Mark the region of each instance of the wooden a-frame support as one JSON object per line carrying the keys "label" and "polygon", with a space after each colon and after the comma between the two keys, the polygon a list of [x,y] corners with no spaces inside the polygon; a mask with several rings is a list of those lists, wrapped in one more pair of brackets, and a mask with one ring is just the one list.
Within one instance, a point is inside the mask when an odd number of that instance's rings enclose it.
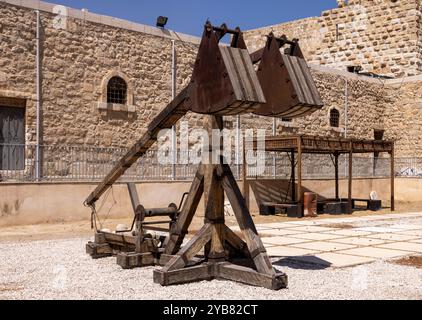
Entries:
{"label": "wooden a-frame support", "polygon": [[[225,279],[275,290],[287,287],[287,276],[283,273],[276,272],[271,263],[257,231],[250,213],[229,165],[223,163],[223,158],[219,156],[220,164],[201,164],[191,189],[195,191],[191,196],[179,218],[166,246],[166,254],[173,254],[165,265],[163,269],[154,271],[154,281],[164,286],[214,279]],[[205,211],[204,227],[179,251],[175,252],[180,246],[192,220],[202,195],[204,195]],[[225,224],[224,213],[224,191],[232,206],[244,240],[237,235]],[[208,128],[222,130],[222,117],[208,116]],[[193,261],[194,257],[204,248],[204,259],[199,263]]]}

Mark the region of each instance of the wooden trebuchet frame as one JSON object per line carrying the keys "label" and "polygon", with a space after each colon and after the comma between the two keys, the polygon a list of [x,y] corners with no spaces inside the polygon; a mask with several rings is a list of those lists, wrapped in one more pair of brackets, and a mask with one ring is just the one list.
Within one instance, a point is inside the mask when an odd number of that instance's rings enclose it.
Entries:
{"label": "wooden trebuchet frame", "polygon": [[[229,166],[220,158],[219,163],[206,162],[200,165],[183,206],[177,213],[177,219],[171,223],[169,234],[160,245],[143,236],[142,215],[139,211],[139,205],[134,206],[136,229],[133,237],[97,232],[95,242],[86,248],[99,256],[111,254],[110,245],[121,245],[117,263],[126,268],[156,264],[164,265],[163,269],[154,271],[154,281],[164,286],[194,281],[217,279],[226,279],[276,290],[287,287],[287,276],[283,273],[275,272],[256,229],[250,213]],[[156,141],[160,130],[171,128],[189,111],[207,115],[206,126],[211,134],[212,129],[223,130],[222,116],[246,114],[252,112],[265,115],[277,116],[288,114],[292,117],[307,113],[322,107],[316,87],[304,61],[297,41],[289,41],[284,37],[279,39],[270,34],[266,48],[249,55],[240,29],[231,30],[225,25],[214,27],[207,21],[190,84],[153,120],[142,137],[119,162],[90,195],[84,204],[92,208],[92,217],[95,221],[95,203],[133,164],[149,150]],[[205,222],[200,231],[181,249],[182,244],[203,195],[205,206]],[[232,206],[241,231],[240,237],[224,223],[224,194],[226,194]],[[219,42],[227,33],[232,35],[231,46],[220,46]],[[274,70],[271,64],[283,60],[289,66]],[[290,45],[288,57],[280,54],[279,49],[286,44]],[[275,76],[278,87],[267,86],[269,78]],[[257,75],[252,65],[262,61]],[[278,91],[284,91],[283,100],[279,100]],[[203,258],[198,255],[203,249]]]}

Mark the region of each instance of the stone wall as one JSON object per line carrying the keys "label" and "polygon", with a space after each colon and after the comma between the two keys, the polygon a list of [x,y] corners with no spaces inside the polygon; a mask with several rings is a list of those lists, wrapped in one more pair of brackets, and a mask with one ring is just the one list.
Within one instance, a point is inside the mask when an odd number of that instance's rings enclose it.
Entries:
{"label": "stone wall", "polygon": [[393,76],[412,76],[420,73],[420,25],[421,9],[419,0],[354,0],[341,7],[323,12],[321,17],[300,20],[250,31],[245,33],[250,50],[256,49],[265,42],[264,36],[273,30],[276,35],[286,34],[289,38],[299,38],[306,57],[310,64],[322,65],[345,70],[347,66],[361,66],[364,72],[372,72],[378,74]]}
{"label": "stone wall", "polygon": [[[94,22],[68,16],[64,27],[57,27],[57,15],[42,10],[42,75],[43,143],[48,144],[81,144],[113,147],[127,147],[140,136],[150,121],[171,99],[172,38],[154,35]],[[33,10],[0,2],[1,32],[0,55],[0,95],[6,97],[17,96],[27,98],[26,126],[28,144],[35,140],[35,131],[36,27],[36,14]],[[133,96],[134,112],[120,111],[111,111],[98,109],[98,104],[103,98],[104,80],[111,73],[121,74],[128,80],[129,92]],[[196,53],[199,40],[187,42],[181,38],[174,37],[177,55],[177,90],[179,91],[188,83]]]}
{"label": "stone wall", "polygon": [[[198,46],[199,39],[111,18],[70,9],[65,28],[57,28],[57,15],[52,13],[53,5],[32,1],[47,8],[41,11],[43,31],[42,41],[43,135],[45,144],[89,145],[104,147],[127,147],[140,137],[150,121],[171,99],[171,76],[172,40],[175,41],[177,56],[177,91],[181,90],[189,81]],[[337,71],[331,68],[313,66],[312,71],[325,104],[323,109],[307,117],[296,119],[289,123],[277,119],[277,134],[306,134],[338,137],[344,135],[345,126],[345,87],[347,78],[348,90],[348,118],[347,137],[373,139],[374,128],[385,130],[385,139],[397,139],[397,156],[418,156],[422,148],[420,112],[422,104],[421,79],[413,77],[394,80],[383,80]],[[26,98],[26,112],[27,144],[35,141],[35,83],[36,21],[35,6],[29,7],[15,6],[0,0],[0,97]],[[340,19],[348,9],[347,17],[353,17],[350,6],[329,11],[321,17],[305,19],[290,23],[247,32],[246,37],[251,51],[260,47],[266,39],[261,37],[273,28],[276,33],[285,33],[290,37],[299,37],[306,56],[312,60],[318,46],[332,46],[317,37],[317,33],[328,37],[331,19]],[[128,80],[134,108],[131,112],[97,109],[104,96],[104,79],[115,73],[121,74]],[[271,135],[274,119],[248,115],[241,118],[242,128],[263,128]],[[413,1],[405,0],[399,4],[390,1],[378,2],[370,8],[382,8],[386,6],[397,15],[403,15],[405,8],[409,9],[406,20],[413,16]],[[340,110],[340,128],[331,128],[329,124],[329,113],[332,108]],[[202,127],[202,116],[189,113],[186,118],[191,128]],[[413,73],[412,59],[405,59],[410,65],[402,65],[408,74]],[[236,117],[230,117],[226,119],[229,128],[236,125]],[[327,26],[321,28],[322,19]]]}

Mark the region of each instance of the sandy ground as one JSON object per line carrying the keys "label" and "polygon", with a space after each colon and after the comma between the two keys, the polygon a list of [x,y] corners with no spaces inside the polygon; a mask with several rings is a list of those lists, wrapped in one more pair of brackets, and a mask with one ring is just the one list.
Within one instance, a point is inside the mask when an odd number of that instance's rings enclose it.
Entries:
{"label": "sandy ground", "polygon": [[85,244],[89,237],[64,240],[50,240],[23,242],[6,242],[0,244],[0,299],[170,299],[199,299],[210,300],[223,299],[227,300],[234,299],[345,299],[422,299],[422,269],[381,261],[366,265],[350,268],[336,269],[313,265],[273,260],[275,267],[288,274],[289,280],[289,288],[278,291],[273,291],[226,281],[203,282],[167,287],[163,287],[153,283],[153,267],[130,270],[123,270],[116,264],[115,257],[94,260],[85,254]]}
{"label": "sandy ground", "polygon": [[[65,223],[30,225],[7,227],[0,227],[0,242],[5,241],[27,241],[57,239],[66,239],[70,238],[87,237],[93,234],[90,221],[87,219],[86,221],[72,222]],[[256,224],[291,221],[298,221],[315,220],[331,218],[343,218],[349,215],[329,215],[325,214],[315,218],[304,218],[300,219],[294,218],[289,218],[285,215],[265,216],[261,216],[257,213],[253,211],[252,215]],[[412,212],[417,212],[422,211],[422,203],[413,203],[401,202],[396,204],[396,209],[395,213]],[[119,224],[123,224],[130,226],[132,221],[130,216],[126,219],[108,219],[103,221],[103,228],[108,228],[112,230]],[[202,227],[204,216],[198,213],[194,218],[190,228],[190,233],[193,234]],[[365,211],[357,211],[353,213],[353,217],[376,215],[391,213],[389,207],[377,212]],[[233,226],[238,225],[234,216],[226,217],[226,221],[228,225]],[[155,220],[160,220],[160,218],[155,218]]]}
{"label": "sandy ground", "polygon": [[[361,266],[339,269],[272,258],[275,267],[289,276],[289,289],[273,291],[226,281],[203,282],[169,287],[163,287],[153,283],[153,267],[130,270],[122,270],[116,263],[116,257],[94,260],[85,253],[85,243],[93,238],[89,221],[68,223],[37,225],[0,228],[0,299],[184,299],[203,299],[207,300],[224,299],[325,299],[409,299],[422,300],[422,270],[418,264],[392,260],[382,260]],[[298,220],[280,216],[265,217],[254,215],[255,223],[266,223]],[[397,212],[422,211],[422,207],[400,203]],[[130,226],[131,220],[107,220],[104,226],[112,228],[122,222]],[[195,232],[203,224],[203,217],[197,216],[192,224],[191,233]],[[391,212],[387,209],[380,212],[355,212],[352,216],[380,215]],[[346,215],[323,215],[317,218],[302,219],[299,221],[338,217],[342,219]],[[227,217],[227,224],[236,226],[235,217]]]}

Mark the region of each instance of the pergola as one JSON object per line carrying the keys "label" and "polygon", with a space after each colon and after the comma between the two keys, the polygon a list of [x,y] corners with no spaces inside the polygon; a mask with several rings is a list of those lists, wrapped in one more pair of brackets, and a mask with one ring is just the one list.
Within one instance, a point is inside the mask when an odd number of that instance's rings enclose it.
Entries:
{"label": "pergola", "polygon": [[[395,169],[394,166],[394,142],[381,140],[360,140],[340,138],[333,138],[301,135],[303,136],[279,136],[267,137],[265,140],[265,151],[274,152],[285,152],[290,154],[291,165],[292,185],[292,201],[302,202],[302,154],[328,154],[334,156],[335,180],[335,198],[339,200],[339,156],[343,154],[348,154],[349,167],[348,180],[348,212],[352,213],[353,154],[375,153],[377,154],[385,152],[390,154],[391,164],[391,171],[390,175],[391,185],[391,210],[395,211],[394,190]],[[246,177],[246,167],[245,165],[243,170],[244,194],[245,198],[249,199],[249,189]],[[297,154],[297,191],[296,186],[295,157]],[[257,151],[258,141],[254,140],[253,145],[254,150]],[[246,152],[244,149],[244,164],[246,159]]]}

